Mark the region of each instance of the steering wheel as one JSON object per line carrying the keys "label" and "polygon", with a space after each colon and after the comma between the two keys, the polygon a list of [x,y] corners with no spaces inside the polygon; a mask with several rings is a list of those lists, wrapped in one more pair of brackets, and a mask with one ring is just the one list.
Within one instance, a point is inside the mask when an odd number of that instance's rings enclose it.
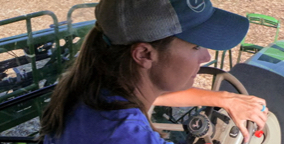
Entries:
{"label": "steering wheel", "polygon": [[[242,94],[248,95],[247,91],[240,81],[232,75],[220,69],[211,67],[201,67],[198,73],[199,74],[206,74],[215,75],[215,81],[213,85],[212,90],[217,91],[220,89],[221,83],[224,79],[230,83]],[[205,144],[206,143],[214,144],[211,138],[212,133],[208,133],[208,131],[213,131],[212,127],[209,127],[210,123],[211,124],[210,120],[214,111],[214,107],[206,107],[205,112],[205,116],[200,116],[202,115],[197,116],[200,118],[190,119],[189,125],[193,124],[193,126],[197,124],[199,121],[199,119],[203,119],[204,120],[200,123],[204,123],[208,124],[208,128],[204,128],[206,129],[206,134],[204,133],[205,132],[194,135],[197,137],[203,138],[205,140]],[[154,126],[158,129],[176,131],[183,131],[185,130],[185,126],[181,124],[171,124],[153,123]],[[253,122],[249,121],[247,121],[246,126],[250,135],[251,137],[253,133],[254,126]],[[152,106],[148,112],[150,119],[154,108],[154,106]],[[242,144],[247,144],[243,139]],[[195,120],[198,119],[198,121]]]}

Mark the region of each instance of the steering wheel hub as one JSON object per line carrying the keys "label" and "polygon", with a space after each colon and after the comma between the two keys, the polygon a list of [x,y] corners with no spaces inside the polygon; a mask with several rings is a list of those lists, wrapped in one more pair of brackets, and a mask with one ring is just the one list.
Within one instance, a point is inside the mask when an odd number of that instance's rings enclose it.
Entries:
{"label": "steering wheel hub", "polygon": [[188,123],[187,127],[188,131],[193,135],[191,136],[197,137],[201,137],[199,138],[206,136],[208,133],[211,136],[213,132],[213,130],[212,125],[210,121],[205,115],[199,114],[197,115],[192,116],[188,119]]}

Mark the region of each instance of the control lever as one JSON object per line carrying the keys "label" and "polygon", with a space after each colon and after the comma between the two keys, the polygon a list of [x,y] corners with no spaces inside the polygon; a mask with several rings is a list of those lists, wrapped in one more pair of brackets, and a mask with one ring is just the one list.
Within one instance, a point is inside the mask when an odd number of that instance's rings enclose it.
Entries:
{"label": "control lever", "polygon": [[229,123],[231,119],[227,116],[226,115],[214,110],[212,114],[213,119],[215,119],[215,117],[218,118],[224,122],[224,123],[229,124]]}

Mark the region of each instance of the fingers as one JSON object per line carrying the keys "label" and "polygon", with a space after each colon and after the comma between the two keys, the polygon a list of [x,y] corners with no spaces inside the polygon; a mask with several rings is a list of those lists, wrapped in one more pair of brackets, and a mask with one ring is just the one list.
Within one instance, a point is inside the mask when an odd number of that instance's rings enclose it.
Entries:
{"label": "fingers", "polygon": [[255,96],[250,96],[254,102],[259,104],[262,105],[266,106],[266,100]]}
{"label": "fingers", "polygon": [[263,113],[266,115],[267,115],[269,111],[268,107],[267,106]]}
{"label": "fingers", "polygon": [[[235,95],[233,102],[232,100],[233,103],[227,107],[227,111],[236,124],[239,128],[244,137],[245,142],[248,142],[249,138],[249,134],[247,128],[242,124],[248,120],[255,122],[258,126],[258,129],[261,130],[264,128],[267,119],[267,115],[269,110],[266,106],[266,101],[263,99],[255,96]],[[263,112],[262,109],[264,108],[265,105],[265,108]]]}
{"label": "fingers", "polygon": [[258,126],[258,130],[262,130],[264,128],[266,120],[262,120],[260,117],[256,116],[255,115],[252,119],[252,121],[256,123]]}
{"label": "fingers", "polygon": [[268,110],[267,106],[263,112],[259,112],[261,113],[257,116],[259,116],[259,121],[254,121],[256,122],[258,126],[258,130],[262,130],[264,127],[267,120],[267,116],[269,109]]}
{"label": "fingers", "polygon": [[254,104],[255,108],[256,109],[254,109],[256,113],[261,112],[258,114],[263,114],[264,116],[267,115],[267,114],[269,110],[267,106],[260,104],[256,104],[258,103]]}
{"label": "fingers", "polygon": [[268,109],[269,108],[265,107],[264,111],[260,111],[264,108],[263,105],[257,104],[256,105],[255,103],[253,112],[250,116],[249,120],[250,120],[254,122],[258,125],[258,130],[262,130],[264,128],[267,118]]}
{"label": "fingers", "polygon": [[243,124],[242,124],[238,126],[244,138],[244,141],[245,143],[249,141],[249,133],[247,129],[244,124],[244,121]]}
{"label": "fingers", "polygon": [[264,99],[260,98],[258,98],[258,102],[262,105],[266,106],[266,101]]}

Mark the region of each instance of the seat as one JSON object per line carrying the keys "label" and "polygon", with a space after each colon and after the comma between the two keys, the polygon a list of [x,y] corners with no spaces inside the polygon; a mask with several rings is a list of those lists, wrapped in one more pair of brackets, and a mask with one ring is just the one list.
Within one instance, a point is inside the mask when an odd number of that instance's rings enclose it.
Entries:
{"label": "seat", "polygon": [[[276,34],[275,32],[274,42],[276,42],[278,38],[278,35],[280,27],[280,21],[275,18],[271,16],[264,15],[262,14],[248,13],[246,16],[248,19],[250,23],[264,26],[274,28],[276,28]],[[245,38],[244,38],[241,43],[237,60],[237,63],[241,62],[240,61],[242,52],[246,52],[255,54],[255,53],[259,51],[264,47],[255,44],[249,43],[245,43]]]}

